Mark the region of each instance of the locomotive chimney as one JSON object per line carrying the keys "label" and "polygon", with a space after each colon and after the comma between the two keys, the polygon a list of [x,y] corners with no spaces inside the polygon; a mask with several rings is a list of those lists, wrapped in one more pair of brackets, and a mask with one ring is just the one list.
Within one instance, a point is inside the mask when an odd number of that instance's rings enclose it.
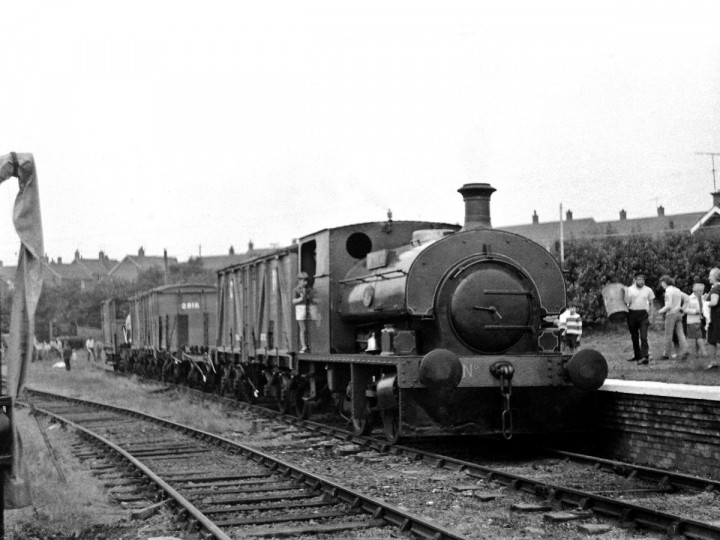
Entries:
{"label": "locomotive chimney", "polygon": [[458,191],[463,197],[465,204],[465,220],[463,230],[468,230],[480,228],[491,228],[490,203],[490,198],[495,189],[486,183],[472,183],[463,185]]}

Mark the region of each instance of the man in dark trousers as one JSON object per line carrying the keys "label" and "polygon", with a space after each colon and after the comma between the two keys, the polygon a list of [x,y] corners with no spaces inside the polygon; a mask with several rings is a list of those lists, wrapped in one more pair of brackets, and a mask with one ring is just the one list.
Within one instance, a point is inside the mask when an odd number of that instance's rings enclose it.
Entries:
{"label": "man in dark trousers", "polygon": [[67,371],[71,371],[71,365],[72,349],[66,341],[63,346],[62,350],[63,354],[63,358]]}
{"label": "man in dark trousers", "polygon": [[628,360],[644,365],[649,363],[650,356],[647,335],[650,322],[654,315],[654,308],[653,303],[655,296],[651,288],[645,285],[645,273],[637,270],[634,275],[634,284],[625,288],[625,302],[629,309],[627,322],[633,345],[634,356]]}

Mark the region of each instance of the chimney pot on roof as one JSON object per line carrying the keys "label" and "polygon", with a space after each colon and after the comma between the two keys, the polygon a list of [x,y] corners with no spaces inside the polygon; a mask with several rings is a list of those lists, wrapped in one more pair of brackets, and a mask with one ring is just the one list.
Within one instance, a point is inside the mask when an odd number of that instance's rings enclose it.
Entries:
{"label": "chimney pot on roof", "polygon": [[248,252],[252,252],[254,248],[254,245],[251,239],[248,243]]}
{"label": "chimney pot on roof", "polygon": [[144,257],[145,255],[145,251],[143,247],[141,246],[138,250],[138,256],[140,257]]}
{"label": "chimney pot on roof", "polygon": [[720,191],[712,193],[711,194],[713,198],[713,204],[714,208],[716,206],[720,207]]}
{"label": "chimney pot on roof", "polygon": [[532,218],[532,223],[534,224],[538,224],[539,222],[539,217],[536,211],[537,210],[534,210]]}
{"label": "chimney pot on roof", "polygon": [[98,257],[100,261],[103,261],[105,257],[104,253],[103,251],[99,251]]}
{"label": "chimney pot on roof", "polygon": [[658,217],[664,217],[665,213],[665,210],[663,206],[661,205],[662,206],[658,206],[657,211]]}
{"label": "chimney pot on roof", "polygon": [[566,221],[572,221],[573,217],[572,211],[571,210],[567,210],[566,213]]}
{"label": "chimney pot on roof", "polygon": [[76,249],[74,256],[74,260],[77,261],[81,260],[80,259],[80,254],[79,250]]}
{"label": "chimney pot on roof", "polygon": [[620,220],[623,221],[627,219],[627,214],[625,210],[623,208],[620,212]]}
{"label": "chimney pot on roof", "polygon": [[62,264],[62,259],[63,258],[59,257],[57,259],[57,264]]}
{"label": "chimney pot on roof", "polygon": [[229,249],[229,255],[233,255],[235,254],[234,247],[231,245]]}

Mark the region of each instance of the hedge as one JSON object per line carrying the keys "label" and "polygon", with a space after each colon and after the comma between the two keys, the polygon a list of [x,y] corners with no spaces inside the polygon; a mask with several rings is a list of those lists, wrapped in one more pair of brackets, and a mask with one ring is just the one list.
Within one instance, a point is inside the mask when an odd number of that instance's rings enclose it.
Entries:
{"label": "hedge", "polygon": [[693,283],[697,280],[704,282],[709,291],[708,273],[711,268],[720,265],[720,239],[692,236],[686,233],[676,233],[659,237],[639,236],[585,240],[571,240],[566,242],[564,267],[568,298],[577,302],[584,322],[588,324],[604,324],[607,319],[601,292],[606,283],[618,282],[628,285],[632,283],[634,272],[638,268],[646,273],[646,284],[653,289],[660,304],[663,298],[663,291],[658,280],[664,273],[674,278],[676,286],[686,293],[691,292]]}

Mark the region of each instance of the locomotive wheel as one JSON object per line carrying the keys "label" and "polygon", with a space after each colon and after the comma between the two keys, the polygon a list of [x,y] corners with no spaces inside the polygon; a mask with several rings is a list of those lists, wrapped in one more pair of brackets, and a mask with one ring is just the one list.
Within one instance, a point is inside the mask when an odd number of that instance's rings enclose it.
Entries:
{"label": "locomotive wheel", "polygon": [[370,435],[374,427],[373,423],[372,414],[370,410],[366,410],[364,417],[360,418],[352,418],[353,429],[353,433],[358,436],[363,436]]}
{"label": "locomotive wheel", "polygon": [[383,430],[386,440],[391,444],[396,444],[400,437],[400,427],[399,410],[383,410],[381,414],[383,425]]}
{"label": "locomotive wheel", "polygon": [[295,376],[290,382],[288,388],[286,401],[289,407],[293,407],[296,415],[299,419],[308,420],[312,412],[312,405],[309,399],[309,390],[308,383],[299,376]]}
{"label": "locomotive wheel", "polygon": [[296,413],[297,417],[303,420],[308,420],[312,413],[312,402],[308,399],[303,399],[301,396],[296,402]]}

